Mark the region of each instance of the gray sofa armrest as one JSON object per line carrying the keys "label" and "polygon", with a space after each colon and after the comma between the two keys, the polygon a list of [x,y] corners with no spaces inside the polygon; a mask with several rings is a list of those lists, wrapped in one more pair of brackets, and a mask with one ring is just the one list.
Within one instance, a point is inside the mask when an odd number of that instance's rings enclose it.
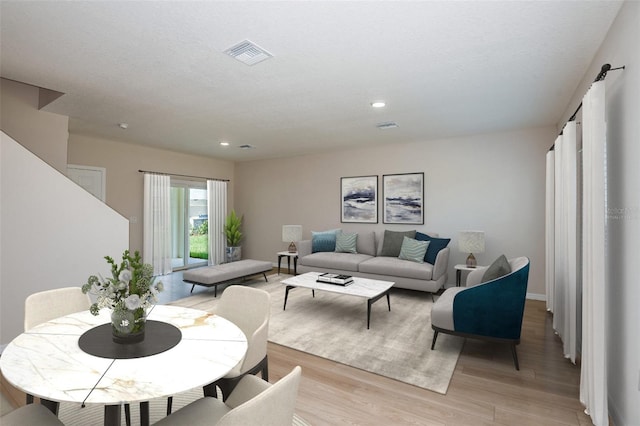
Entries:
{"label": "gray sofa armrest", "polygon": [[303,240],[296,243],[296,244],[298,251],[298,257],[299,259],[312,253],[312,241],[310,240]]}
{"label": "gray sofa armrest", "polygon": [[441,277],[447,273],[448,264],[450,249],[449,247],[445,247],[445,248],[439,251],[436,257],[433,269],[432,276],[432,280],[437,281]]}

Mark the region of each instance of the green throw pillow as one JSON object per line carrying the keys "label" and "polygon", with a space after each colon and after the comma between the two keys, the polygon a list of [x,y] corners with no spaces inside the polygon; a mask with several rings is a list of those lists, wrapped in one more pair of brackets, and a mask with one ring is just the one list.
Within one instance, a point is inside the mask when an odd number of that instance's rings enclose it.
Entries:
{"label": "green throw pillow", "polygon": [[501,255],[490,265],[484,273],[482,280],[482,282],[490,281],[501,277],[510,273],[511,272],[511,268],[509,263],[505,256],[506,255]]}
{"label": "green throw pillow", "polygon": [[336,235],[335,252],[348,253],[357,253],[356,249],[357,237],[358,236],[356,233],[352,234],[348,234],[340,232]]}
{"label": "green throw pillow", "polygon": [[429,245],[429,241],[420,241],[413,239],[409,238],[405,236],[404,238],[398,258],[415,262],[420,263],[424,263],[425,254]]}
{"label": "green throw pillow", "polygon": [[416,231],[415,230],[402,232],[391,231],[385,230],[383,239],[383,243],[380,255],[381,256],[398,257],[402,246],[403,240],[405,236],[409,238],[414,239]]}

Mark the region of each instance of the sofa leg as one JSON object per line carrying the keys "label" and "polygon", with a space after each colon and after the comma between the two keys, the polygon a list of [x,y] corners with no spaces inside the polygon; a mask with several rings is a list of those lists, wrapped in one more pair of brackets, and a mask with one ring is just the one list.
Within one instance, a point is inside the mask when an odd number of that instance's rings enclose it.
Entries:
{"label": "sofa leg", "polygon": [[433,350],[435,345],[438,333],[439,332],[434,330],[434,334],[431,347],[431,350]]}
{"label": "sofa leg", "polygon": [[511,346],[512,353],[515,366],[516,370],[520,371],[519,370],[519,364],[516,349],[516,345],[514,342]]}

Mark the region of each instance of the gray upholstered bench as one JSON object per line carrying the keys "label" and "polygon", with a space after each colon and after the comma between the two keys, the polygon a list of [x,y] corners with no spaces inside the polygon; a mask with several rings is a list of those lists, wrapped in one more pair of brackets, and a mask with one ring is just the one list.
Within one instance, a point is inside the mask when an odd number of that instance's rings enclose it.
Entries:
{"label": "gray upholstered bench", "polygon": [[183,273],[183,281],[193,284],[191,291],[192,292],[196,285],[201,285],[207,287],[214,286],[214,297],[217,297],[217,286],[230,283],[231,281],[263,273],[266,282],[267,280],[266,272],[272,270],[272,263],[265,261],[261,261],[249,259],[239,261],[209,266],[188,270]]}

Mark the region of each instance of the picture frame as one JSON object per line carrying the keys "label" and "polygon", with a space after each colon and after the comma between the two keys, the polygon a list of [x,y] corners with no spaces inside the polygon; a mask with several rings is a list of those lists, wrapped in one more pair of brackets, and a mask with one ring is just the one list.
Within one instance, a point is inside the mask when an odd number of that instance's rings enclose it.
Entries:
{"label": "picture frame", "polygon": [[383,175],[383,223],[388,224],[424,224],[424,172],[415,173],[395,174]]}
{"label": "picture frame", "polygon": [[341,177],[341,223],[378,223],[378,175],[367,176]]}

